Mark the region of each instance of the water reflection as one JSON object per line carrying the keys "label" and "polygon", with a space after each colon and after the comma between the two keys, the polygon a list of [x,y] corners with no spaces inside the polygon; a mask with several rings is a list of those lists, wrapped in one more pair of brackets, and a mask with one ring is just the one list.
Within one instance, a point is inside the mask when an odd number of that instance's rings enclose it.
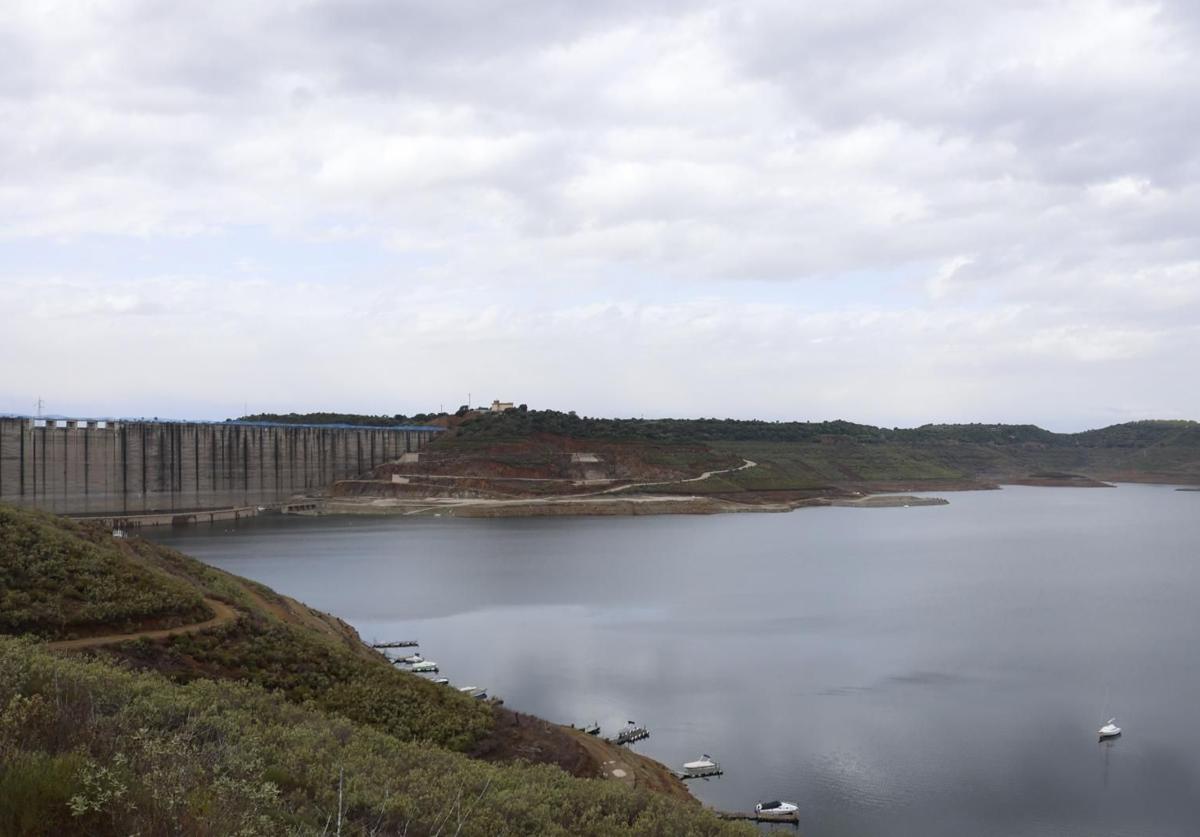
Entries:
{"label": "water reflection", "polygon": [[[416,638],[454,682],[484,685],[514,706],[564,722],[599,722],[609,734],[634,717],[650,726],[652,737],[633,747],[675,766],[708,751],[721,760],[725,776],[692,785],[697,796],[718,807],[748,809],[765,797],[799,802],[806,835],[1194,834],[1200,819],[1200,734],[1190,718],[1200,699],[1200,673],[1191,646],[1200,624],[1200,521],[1194,495],[1143,485],[1103,491],[1022,488],[952,496],[951,506],[894,510],[814,509],[788,515],[538,520],[349,520],[257,521],[228,535],[197,530],[163,534],[186,551],[344,617],[369,638]],[[1137,735],[1101,746],[1102,771],[1092,748],[1105,693],[1136,725]]]}

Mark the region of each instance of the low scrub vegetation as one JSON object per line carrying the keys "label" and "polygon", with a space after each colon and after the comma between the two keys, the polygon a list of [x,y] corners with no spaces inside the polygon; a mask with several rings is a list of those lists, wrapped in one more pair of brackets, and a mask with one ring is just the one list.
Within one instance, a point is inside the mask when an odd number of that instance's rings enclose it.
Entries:
{"label": "low scrub vegetation", "polygon": [[201,679],[182,686],[154,673],[128,671],[108,662],[53,655],[29,640],[0,637],[0,833],[10,837],[72,833],[95,835],[168,834],[196,836],[329,834],[360,835],[710,835],[754,833],[722,822],[697,807],[609,782],[574,779],[553,766],[491,765],[432,746],[408,742],[309,705],[300,706],[257,686]]}
{"label": "low scrub vegetation", "polygon": [[316,706],[386,731],[399,739],[424,741],[455,750],[467,750],[490,731],[493,717],[489,707],[476,700],[407,672],[396,670],[381,659],[373,662],[305,629],[280,622],[261,614],[250,614],[235,623],[215,630],[177,636],[164,641],[116,649],[112,651],[143,665],[174,672],[183,681],[205,674],[229,679],[246,680],[278,692],[296,703],[312,702]]}
{"label": "low scrub vegetation", "polygon": [[572,438],[636,442],[652,445],[706,445],[715,452],[737,452],[765,466],[727,477],[722,482],[688,489],[692,492],[724,493],[730,490],[807,490],[835,484],[925,480],[1000,480],[1025,476],[1040,470],[1069,471],[1100,478],[1200,482],[1200,424],[1188,421],[1139,421],[1074,434],[1056,433],[1031,425],[987,424],[933,424],[912,428],[883,428],[843,421],[809,422],[776,422],[728,419],[612,419],[581,417],[573,413],[534,410],[477,415],[431,445],[433,450],[471,449],[548,434]]}
{"label": "low scrub vegetation", "polygon": [[354,414],[329,412],[293,413],[284,414],[274,413],[261,413],[242,416],[235,421],[306,425],[338,425],[388,427],[421,424],[446,416],[446,413],[422,413],[409,416],[401,414],[385,415]]}
{"label": "low scrub vegetation", "polygon": [[47,638],[57,639],[108,631],[130,630],[148,623],[163,626],[201,621],[212,615],[195,588],[138,563],[111,538],[48,515],[0,506],[0,631],[10,633],[32,632]]}
{"label": "low scrub vegetation", "polygon": [[0,602],[0,630],[7,633],[33,632],[56,639],[84,626],[89,634],[133,633],[146,627],[201,622],[211,616],[203,597],[222,600],[237,608],[241,617],[231,623],[199,633],[185,633],[159,640],[133,640],[104,648],[105,654],[166,673],[182,682],[204,676],[250,681],[298,702],[313,701],[320,707],[387,730],[403,740],[420,740],[459,750],[468,749],[491,730],[492,715],[489,708],[462,694],[393,668],[381,657],[368,652],[348,629],[334,630],[296,602],[291,605],[272,591],[140,538],[116,543],[107,533],[50,516],[0,506]]}

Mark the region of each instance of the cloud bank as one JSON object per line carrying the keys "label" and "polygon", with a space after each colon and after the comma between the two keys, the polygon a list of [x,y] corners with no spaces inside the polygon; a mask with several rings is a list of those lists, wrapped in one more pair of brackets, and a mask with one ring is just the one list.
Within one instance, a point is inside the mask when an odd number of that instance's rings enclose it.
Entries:
{"label": "cloud bank", "polygon": [[0,354],[0,410],[26,411],[40,394],[55,411],[220,417],[250,410],[323,409],[406,412],[496,397],[596,414],[858,419],[890,425],[942,420],[1028,420],[1064,430],[1141,417],[1200,417],[1200,394],[1191,387],[1200,341],[1200,108],[1200,16],[1189,3],[846,2],[832,7],[758,0],[737,3],[353,2],[8,4],[0,12],[0,119]]}

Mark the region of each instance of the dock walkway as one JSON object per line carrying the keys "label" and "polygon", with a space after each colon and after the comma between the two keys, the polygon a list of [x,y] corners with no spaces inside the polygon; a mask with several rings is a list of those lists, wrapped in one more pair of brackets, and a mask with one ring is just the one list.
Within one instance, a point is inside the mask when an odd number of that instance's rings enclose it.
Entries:
{"label": "dock walkway", "polygon": [[799,813],[775,814],[765,814],[754,812],[747,813],[715,811],[715,815],[719,818],[725,820],[748,821],[762,823],[782,823],[799,825]]}

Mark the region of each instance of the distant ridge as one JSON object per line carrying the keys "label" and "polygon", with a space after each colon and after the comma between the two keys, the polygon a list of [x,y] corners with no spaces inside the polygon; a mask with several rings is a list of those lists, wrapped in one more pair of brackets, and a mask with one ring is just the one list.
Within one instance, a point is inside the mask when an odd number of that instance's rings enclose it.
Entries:
{"label": "distant ridge", "polygon": [[[1200,423],[1188,420],[1142,420],[1074,433],[1056,433],[1031,424],[972,423],[962,424],[928,424],[913,428],[884,428],[842,420],[811,422],[704,418],[692,419],[593,418],[551,410],[512,411],[474,415],[430,444],[431,456],[468,456],[475,473],[490,473],[501,460],[510,473],[537,464],[532,457],[536,448],[590,450],[605,443],[632,446],[623,455],[628,462],[640,455],[644,464],[677,460],[686,446],[699,470],[726,467],[727,461],[753,460],[760,467],[697,484],[665,487],[662,492],[707,493],[738,501],[778,497],[835,496],[839,493],[929,489],[976,488],[1035,480],[1044,485],[1050,473],[1059,484],[1077,486],[1105,482],[1200,483]],[[703,466],[697,448],[708,453],[710,464]]]}
{"label": "distant ridge", "polygon": [[976,423],[956,424],[927,424],[914,428],[886,428],[840,420],[813,422],[703,418],[691,419],[596,418],[550,410],[511,411],[481,415],[464,424],[457,433],[466,438],[522,437],[539,433],[555,433],[578,438],[591,438],[674,440],[686,442],[732,440],[808,441],[826,436],[839,436],[864,441],[992,443],[1003,444],[1019,443],[1124,445],[1184,441],[1200,444],[1200,423],[1188,420],[1141,420],[1075,433],[1056,433],[1031,424]]}

